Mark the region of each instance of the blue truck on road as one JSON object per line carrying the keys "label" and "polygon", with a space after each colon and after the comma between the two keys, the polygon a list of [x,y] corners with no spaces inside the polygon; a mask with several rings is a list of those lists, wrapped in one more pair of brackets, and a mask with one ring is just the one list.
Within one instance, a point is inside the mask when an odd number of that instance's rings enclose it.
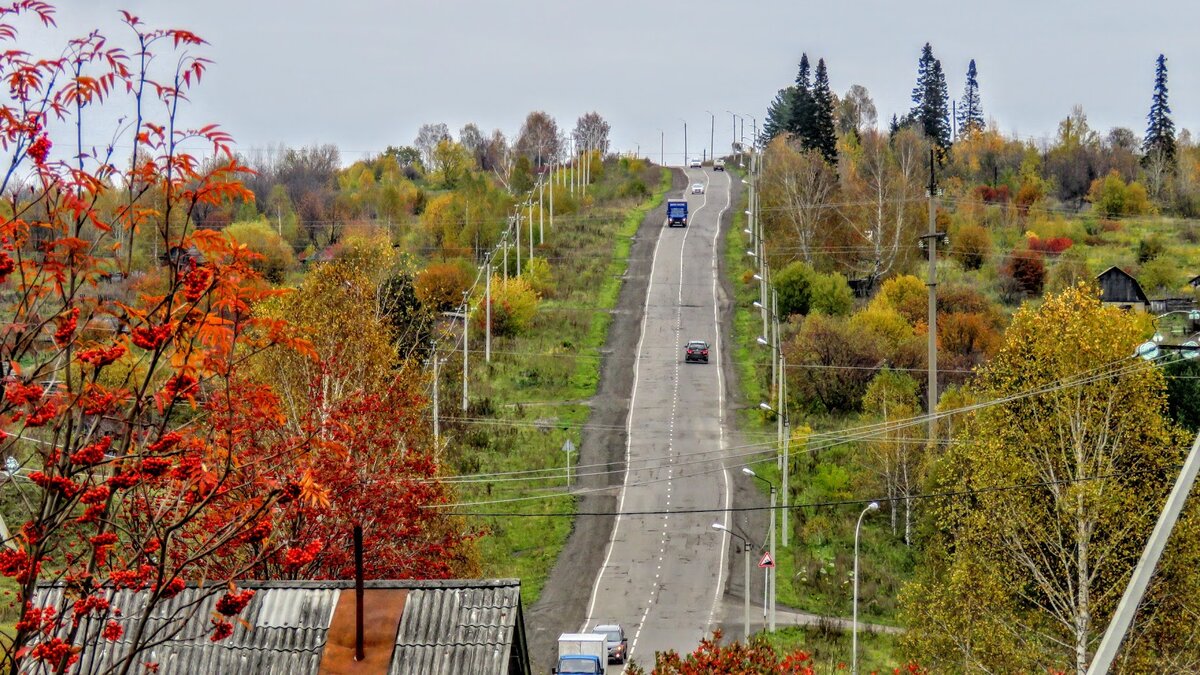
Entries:
{"label": "blue truck on road", "polygon": [[686,227],[688,216],[688,204],[686,198],[669,198],[667,201],[667,225],[670,227],[679,226]]}

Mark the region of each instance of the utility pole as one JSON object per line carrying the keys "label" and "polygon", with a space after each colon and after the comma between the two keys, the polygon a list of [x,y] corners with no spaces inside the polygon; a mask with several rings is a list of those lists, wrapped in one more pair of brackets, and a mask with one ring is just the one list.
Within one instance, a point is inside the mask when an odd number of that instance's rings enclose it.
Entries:
{"label": "utility pole", "polygon": [[530,193],[528,204],[529,210],[528,238],[529,240],[529,260],[532,261],[534,254],[533,229],[532,193]]}
{"label": "utility pole", "polygon": [[665,132],[660,128],[660,166],[665,166]]}
{"label": "utility pole", "polygon": [[684,135],[684,153],[683,162],[684,166],[687,166],[690,160],[688,155],[687,144],[687,124],[685,120],[683,125]]}
{"label": "utility pole", "polygon": [[539,244],[544,242],[544,215],[543,202],[545,185],[544,181],[539,181],[539,204],[538,202],[539,210]]}
{"label": "utility pole", "polygon": [[1200,470],[1200,433],[1193,443],[1173,487],[1113,616],[1096,651],[1087,675],[1104,675],[1108,673],[1127,630],[1133,619],[1158,562]]}
{"label": "utility pole", "polygon": [[[782,545],[787,548],[789,540],[789,517],[788,512],[789,506],[790,444],[790,423],[786,418],[786,409],[785,407],[784,442],[783,459],[784,469],[782,473]],[[787,362],[781,357],[781,362],[784,366]]]}
{"label": "utility pole", "polygon": [[928,276],[927,282],[928,292],[928,378],[927,386],[928,396],[927,406],[928,410],[928,440],[931,445],[934,441],[936,430],[934,415],[937,403],[937,344],[936,249],[939,237],[936,227],[937,195],[937,186],[935,174],[935,151],[931,146],[930,153],[929,212],[929,231],[926,237],[929,255]]}
{"label": "utility pole", "polygon": [[[508,250],[509,246],[508,239],[509,230],[506,230],[502,237],[503,253],[503,278],[506,284],[508,280]],[[512,216],[510,216],[509,221],[510,230],[514,222]]]}
{"label": "utility pole", "polygon": [[715,161],[715,116],[711,111],[707,111],[710,115],[710,138],[709,155],[711,160]]}
{"label": "utility pole", "polygon": [[516,207],[516,221],[515,225],[516,239],[515,245],[516,257],[516,272],[515,276],[520,277],[521,273],[521,248],[520,235],[521,231],[520,212],[519,203]]}
{"label": "utility pole", "polygon": [[433,428],[435,456],[440,450],[439,393],[439,367],[436,341],[431,344],[432,363],[433,367],[432,390]]}
{"label": "utility pole", "polygon": [[485,272],[486,276],[485,281],[485,362],[490,364],[491,358],[491,286],[492,268],[490,259],[492,254],[490,251],[485,258]]}
{"label": "utility pole", "polygon": [[551,230],[553,231],[554,227],[553,217],[554,219],[554,192],[555,190],[553,180],[553,169],[552,169],[550,189],[549,190],[549,221]]}
{"label": "utility pole", "polygon": [[463,385],[462,402],[462,410],[465,414],[468,409],[468,388],[469,384],[468,375],[469,354],[468,349],[469,323],[469,291],[463,291],[462,319],[463,319]]}

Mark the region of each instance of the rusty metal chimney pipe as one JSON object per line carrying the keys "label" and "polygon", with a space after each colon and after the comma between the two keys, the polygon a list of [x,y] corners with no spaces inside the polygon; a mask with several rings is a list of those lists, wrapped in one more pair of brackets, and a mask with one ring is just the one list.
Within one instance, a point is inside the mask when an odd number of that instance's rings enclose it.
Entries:
{"label": "rusty metal chimney pipe", "polygon": [[355,523],[353,530],[355,569],[355,591],[356,595],[355,610],[356,631],[355,638],[355,661],[361,661],[365,658],[364,645],[364,614],[363,610],[364,594],[363,548],[362,541],[362,524]]}

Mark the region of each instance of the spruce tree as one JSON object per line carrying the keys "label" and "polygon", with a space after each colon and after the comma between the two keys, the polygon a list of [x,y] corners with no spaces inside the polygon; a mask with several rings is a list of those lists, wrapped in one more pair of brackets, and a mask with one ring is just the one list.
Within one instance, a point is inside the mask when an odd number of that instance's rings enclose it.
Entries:
{"label": "spruce tree", "polygon": [[806,52],[802,55],[797,76],[794,87],[795,94],[792,100],[790,119],[786,130],[803,141],[812,137],[813,121],[813,107],[812,88],[810,82],[810,66]]}
{"label": "spruce tree", "polygon": [[819,151],[828,163],[835,163],[837,159],[836,142],[837,138],[834,123],[834,97],[830,88],[826,66],[823,59],[819,59],[815,74],[815,78],[812,92],[813,110],[813,117],[812,136],[806,139],[805,147]]}
{"label": "spruce tree", "polygon": [[969,64],[964,92],[958,112],[958,119],[959,135],[964,138],[976,132],[983,130],[985,125],[981,106],[975,61],[972,59]]}
{"label": "spruce tree", "polygon": [[909,116],[942,151],[950,147],[949,100],[944,74],[940,62],[933,55],[931,44],[925,43],[919,60],[917,82],[912,95],[914,106]]}
{"label": "spruce tree", "polygon": [[787,131],[792,115],[792,108],[796,93],[796,86],[790,86],[778,91],[776,96],[769,106],[761,134],[761,140],[768,142],[776,136]]}
{"label": "spruce tree", "polygon": [[1165,160],[1168,166],[1174,166],[1176,150],[1176,145],[1174,124],[1169,116],[1171,111],[1168,102],[1166,57],[1160,53],[1157,60],[1153,99],[1148,118],[1148,126],[1143,145],[1147,160],[1156,155]]}

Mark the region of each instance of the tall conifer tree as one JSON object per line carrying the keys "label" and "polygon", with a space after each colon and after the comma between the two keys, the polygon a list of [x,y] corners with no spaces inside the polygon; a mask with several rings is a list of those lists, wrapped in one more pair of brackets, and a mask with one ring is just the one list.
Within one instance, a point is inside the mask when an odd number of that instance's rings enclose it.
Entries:
{"label": "tall conifer tree", "polygon": [[1176,151],[1175,128],[1170,116],[1170,109],[1168,101],[1166,58],[1161,53],[1157,59],[1153,98],[1148,118],[1148,126],[1143,145],[1143,149],[1148,159],[1155,155],[1160,156],[1170,166],[1174,166]]}
{"label": "tall conifer tree", "polygon": [[796,88],[794,85],[779,90],[776,96],[769,106],[761,134],[761,140],[769,141],[778,135],[787,131],[791,120],[793,104],[796,97]]}
{"label": "tall conifer tree", "polygon": [[797,76],[794,87],[795,94],[792,100],[790,121],[787,126],[787,131],[803,140],[812,137],[813,121],[813,106],[812,87],[810,83],[810,64],[806,53],[802,55]]}
{"label": "tall conifer tree", "polygon": [[833,117],[834,97],[830,87],[825,63],[823,59],[819,59],[815,74],[815,78],[812,92],[813,110],[812,136],[805,140],[805,147],[818,150],[828,163],[835,163],[837,158],[836,141],[837,140]]}
{"label": "tall conifer tree", "polygon": [[914,106],[909,116],[942,151],[950,147],[949,100],[945,78],[940,62],[934,57],[930,43],[925,43],[919,60],[917,82],[912,95]]}
{"label": "tall conifer tree", "polygon": [[983,130],[985,125],[981,105],[975,60],[973,58],[969,64],[964,92],[958,112],[958,119],[959,135],[963,137],[969,136],[974,133]]}

